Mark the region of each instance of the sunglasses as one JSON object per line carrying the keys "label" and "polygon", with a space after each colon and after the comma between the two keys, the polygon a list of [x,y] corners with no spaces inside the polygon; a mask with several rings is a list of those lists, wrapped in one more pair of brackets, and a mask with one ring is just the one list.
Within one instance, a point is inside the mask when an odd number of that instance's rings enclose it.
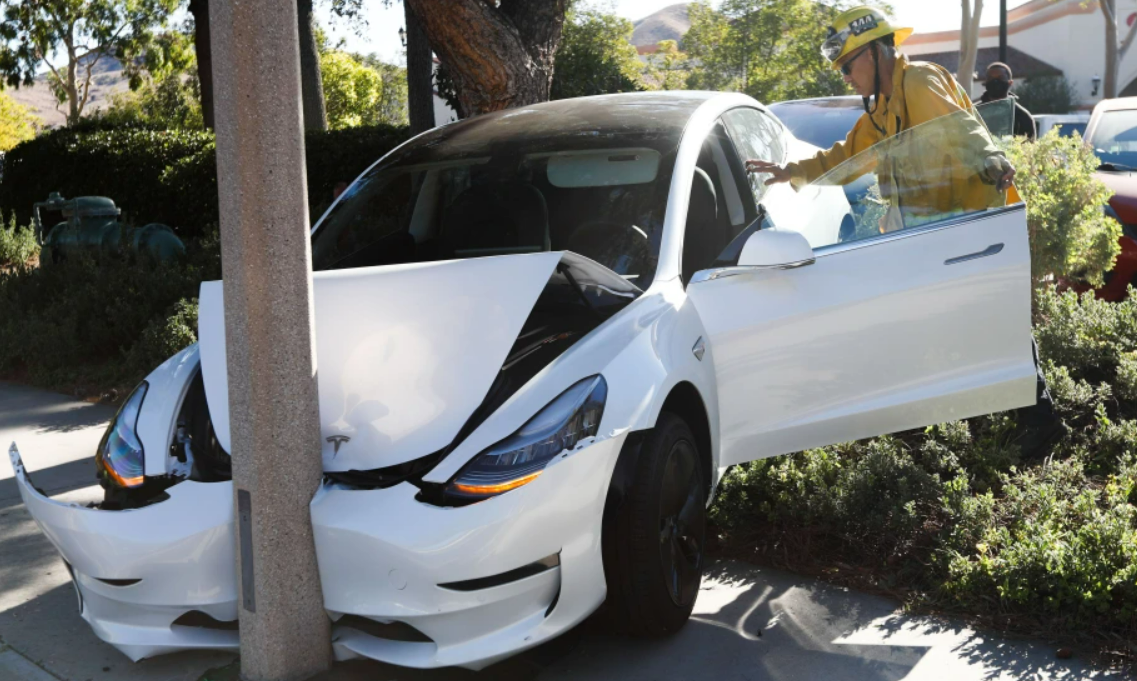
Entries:
{"label": "sunglasses", "polygon": [[846,76],[851,76],[853,63],[862,55],[869,50],[869,47],[865,47],[851,57],[840,66],[841,72]]}

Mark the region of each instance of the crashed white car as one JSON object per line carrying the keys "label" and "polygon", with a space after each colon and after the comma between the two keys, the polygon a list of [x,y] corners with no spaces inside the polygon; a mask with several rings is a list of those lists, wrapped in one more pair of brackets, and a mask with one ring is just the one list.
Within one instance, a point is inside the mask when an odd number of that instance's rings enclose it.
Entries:
{"label": "crashed white car", "polygon": [[[617,95],[547,103],[464,120],[420,135],[385,156],[354,182],[312,231],[319,397],[324,481],[310,505],[322,587],[338,659],[361,656],[405,666],[479,668],[555,637],[605,605],[616,622],[637,633],[664,634],[681,628],[693,608],[703,567],[705,509],[724,468],[740,462],[1034,403],[1035,377],[1030,347],[1030,268],[1024,205],[997,200],[914,216],[883,191],[852,207],[838,185],[941,143],[944,130],[937,120],[904,133],[872,164],[862,156],[801,191],[745,175],[744,160],[782,161],[813,152],[758,103],[740,94],[670,92]],[[14,445],[10,453],[24,503],[72,571],[81,613],[98,636],[135,660],[185,648],[236,649],[238,602],[221,282],[201,286],[199,342],[163,363],[128,397],[100,444],[96,462],[107,500],[94,509],[57,502],[36,491]],[[904,221],[903,229],[880,232],[891,210]]]}

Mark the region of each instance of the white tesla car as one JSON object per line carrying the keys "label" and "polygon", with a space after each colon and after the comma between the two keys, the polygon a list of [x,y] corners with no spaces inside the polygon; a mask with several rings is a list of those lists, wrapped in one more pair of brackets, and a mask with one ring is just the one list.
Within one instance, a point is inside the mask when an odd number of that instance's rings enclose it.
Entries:
{"label": "white tesla car", "polygon": [[[740,94],[669,92],[628,94],[552,102],[464,120],[420,135],[388,154],[358,179],[312,230],[318,375],[324,482],[310,503],[319,568],[337,658],[363,656],[410,667],[481,667],[566,632],[606,602],[614,619],[635,633],[664,634],[681,628],[691,612],[703,569],[704,512],[724,468],[745,461],[1034,403],[1035,377],[1030,347],[1030,267],[1024,206],[994,191],[931,210],[889,181],[863,206],[851,206],[837,184],[885,168],[920,167],[928,153],[967,156],[966,145],[946,134],[976,120],[966,113],[914,128],[798,191],[745,175],[744,159],[784,160],[811,152],[759,103]],[[238,601],[221,281],[200,289],[200,342],[164,362],[128,397],[99,446],[96,462],[107,500],[95,509],[60,503],[36,491],[13,444],[10,455],[25,504],[72,572],[82,614],[100,637],[135,660],[184,648],[237,648]]]}

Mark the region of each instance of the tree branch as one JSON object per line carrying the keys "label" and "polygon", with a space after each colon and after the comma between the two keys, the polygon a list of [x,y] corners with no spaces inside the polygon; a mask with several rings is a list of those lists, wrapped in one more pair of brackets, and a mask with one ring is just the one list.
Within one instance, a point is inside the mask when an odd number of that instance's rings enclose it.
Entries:
{"label": "tree branch", "polygon": [[1107,21],[1116,23],[1116,13],[1113,4],[1113,0],[1100,0],[1099,3],[1103,14]]}

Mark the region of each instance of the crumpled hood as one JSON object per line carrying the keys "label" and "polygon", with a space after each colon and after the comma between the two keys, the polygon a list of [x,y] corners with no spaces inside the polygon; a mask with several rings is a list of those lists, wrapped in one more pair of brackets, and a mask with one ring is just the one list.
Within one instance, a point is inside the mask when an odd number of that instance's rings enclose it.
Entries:
{"label": "crumpled hood", "polygon": [[[564,254],[559,252],[540,253],[314,273],[315,335],[323,462],[325,471],[369,470],[399,464],[431,454],[449,445],[485,396],[527,318]],[[222,281],[203,282],[200,293],[199,334],[205,392],[218,440],[230,452],[230,438]]]}

